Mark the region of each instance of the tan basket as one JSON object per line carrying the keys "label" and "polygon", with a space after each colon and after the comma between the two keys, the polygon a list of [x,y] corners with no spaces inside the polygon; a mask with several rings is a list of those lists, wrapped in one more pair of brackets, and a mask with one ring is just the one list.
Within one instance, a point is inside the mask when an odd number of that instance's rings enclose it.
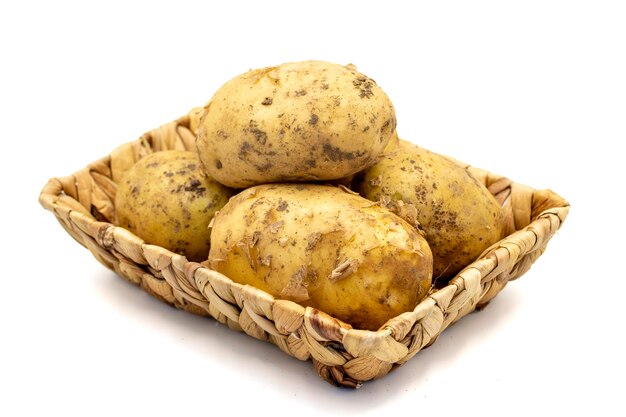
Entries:
{"label": "tan basket", "polygon": [[546,248],[547,243],[566,218],[570,206],[565,200],[549,190],[538,191],[475,168],[470,168],[507,210],[511,234],[484,252],[482,256],[463,270],[444,287],[434,291],[412,311],[404,313],[390,320],[376,332],[356,329],[318,310],[274,297],[253,287],[235,283],[227,277],[158,246],[147,244],[130,232],[111,223],[115,216],[114,198],[118,181],[135,162],[150,153],[163,150],[180,149],[195,150],[195,135],[196,113],[192,113],[147,133],[137,140],[121,146],[108,156],[90,164],[71,176],[51,179],[42,190],[39,200],[43,207],[53,212],[66,231],[81,244],[90,250],[97,260],[131,282],[139,285],[154,297],[195,314],[208,315],[231,328],[273,343],[286,353],[301,360],[311,359],[316,370],[323,379],[338,386],[358,387],[365,381],[381,377],[411,358],[423,348],[432,344],[444,329],[467,314],[486,305],[510,281],[525,273]]}

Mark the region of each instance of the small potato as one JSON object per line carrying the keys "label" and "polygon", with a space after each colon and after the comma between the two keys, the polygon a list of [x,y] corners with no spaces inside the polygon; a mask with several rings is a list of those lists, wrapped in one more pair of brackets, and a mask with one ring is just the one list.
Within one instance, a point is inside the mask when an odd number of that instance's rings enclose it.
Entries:
{"label": "small potato", "polygon": [[254,286],[275,296],[319,309],[358,328],[376,330],[392,317],[414,308],[430,289],[432,274],[432,255],[424,238],[412,227],[393,213],[344,189],[329,186],[308,184],[269,184],[250,188],[233,197],[215,217],[211,238],[213,242],[208,261],[210,267],[226,275],[237,282]]}
{"label": "small potato", "polygon": [[117,224],[128,229],[148,243],[158,245],[177,253],[185,255],[189,260],[198,261],[205,260],[208,255],[210,243],[210,230],[208,226],[216,211],[220,209],[234,192],[203,174],[197,153],[185,151],[162,151],[151,154],[140,160],[127,172],[118,185],[115,201]]}
{"label": "small potato", "polygon": [[249,71],[229,81],[218,90],[204,110],[197,135],[198,152],[207,172],[214,178],[227,186],[241,188],[263,183],[331,180],[347,177],[373,164],[382,153],[396,127],[395,111],[389,98],[375,82],[357,71],[353,65],[346,66],[320,61],[303,61]]}
{"label": "small potato", "polygon": [[409,142],[401,140],[398,148],[384,155],[378,163],[361,173],[354,183],[354,189],[367,199],[380,202],[412,224],[418,224],[424,231],[433,254],[435,279],[451,277],[473,261],[487,248],[502,238],[505,228],[502,209],[483,184],[479,183],[468,171],[445,157],[419,147]]}

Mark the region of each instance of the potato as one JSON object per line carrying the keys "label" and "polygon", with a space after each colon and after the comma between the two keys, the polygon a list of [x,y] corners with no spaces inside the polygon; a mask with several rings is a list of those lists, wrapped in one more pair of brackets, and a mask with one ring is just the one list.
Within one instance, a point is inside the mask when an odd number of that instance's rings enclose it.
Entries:
{"label": "potato", "polygon": [[389,98],[375,82],[357,71],[353,65],[346,66],[320,61],[306,61],[284,64],[274,67],[252,70],[236,77],[221,87],[204,109],[197,135],[198,152],[207,172],[221,183],[231,187],[247,187],[263,183],[332,180],[349,176],[373,164],[382,153],[396,127],[395,111]]}
{"label": "potato", "polygon": [[354,189],[364,197],[373,201],[378,201],[398,214],[410,223],[419,225],[424,231],[433,254],[435,279],[451,277],[477,258],[485,249],[502,238],[505,229],[502,209],[483,184],[479,183],[468,171],[447,158],[402,140],[399,147],[388,153],[376,164],[363,172],[354,183]]}
{"label": "potato", "polygon": [[128,229],[148,243],[158,245],[177,253],[185,255],[189,260],[200,261],[207,259],[210,243],[210,232],[208,225],[216,212],[227,202],[233,191],[208,177],[202,170],[197,154],[193,152],[183,151],[162,151],[151,154],[140,160],[127,172],[118,185],[115,200],[117,224]]}
{"label": "potato", "polygon": [[277,297],[317,308],[358,328],[376,330],[392,317],[414,308],[430,289],[432,276],[432,255],[424,238],[410,225],[386,209],[342,188],[311,184],[268,184],[250,188],[233,197],[215,217],[211,236],[212,244],[208,262],[209,266],[240,283],[252,285]]}

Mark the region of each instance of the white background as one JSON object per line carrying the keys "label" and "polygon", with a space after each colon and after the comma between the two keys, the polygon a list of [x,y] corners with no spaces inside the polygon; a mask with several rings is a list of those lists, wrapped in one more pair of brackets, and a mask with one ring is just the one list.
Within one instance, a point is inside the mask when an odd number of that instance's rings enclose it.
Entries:
{"label": "white background", "polygon": [[[0,382],[0,415],[264,415],[438,415],[564,415],[584,411],[596,415],[624,415],[623,395],[625,367],[624,320],[624,173],[622,151],[617,148],[626,138],[626,15],[623,1],[497,1],[383,2],[317,0],[306,2],[196,2],[147,3],[121,2],[3,2],[0,8],[0,85],[2,224]],[[355,64],[387,91],[396,107],[401,137],[537,188],[551,188],[572,203],[571,215],[544,255],[523,278],[510,284],[483,313],[471,314],[401,368],[355,392],[335,388],[320,380],[309,363],[296,361],[272,346],[160,303],[108,271],[70,237],[37,202],[38,193],[50,177],[68,175],[125,143],[207,101],[221,84],[247,69],[312,58]]]}

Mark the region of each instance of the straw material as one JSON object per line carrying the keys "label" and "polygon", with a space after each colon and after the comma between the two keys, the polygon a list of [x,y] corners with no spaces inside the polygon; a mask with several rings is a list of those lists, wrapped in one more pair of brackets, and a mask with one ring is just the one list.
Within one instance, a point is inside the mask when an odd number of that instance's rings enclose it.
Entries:
{"label": "straw material", "polygon": [[227,277],[158,246],[147,244],[129,231],[114,225],[116,185],[135,162],[150,153],[170,149],[194,150],[198,110],[194,109],[188,115],[147,133],[137,140],[121,146],[106,157],[94,162],[71,176],[51,179],[42,190],[39,200],[43,207],[52,212],[67,232],[77,241],[88,249],[98,261],[132,283],[137,284],[154,297],[191,313],[210,316],[233,329],[272,343],[288,354],[301,360],[311,360],[315,369],[322,378],[335,385],[357,388],[365,381],[381,377],[411,358],[423,348],[432,344],[443,330],[470,312],[483,307],[501,291],[508,282],[523,275],[544,251],[548,242],[566,218],[570,205],[550,190],[536,190],[473,167],[468,167],[489,189],[506,210],[510,228],[508,236],[488,249],[442,288],[434,290],[412,311],[404,313],[390,320],[376,332],[356,329],[314,308],[305,308],[291,301],[280,300],[251,286],[237,284]]}

